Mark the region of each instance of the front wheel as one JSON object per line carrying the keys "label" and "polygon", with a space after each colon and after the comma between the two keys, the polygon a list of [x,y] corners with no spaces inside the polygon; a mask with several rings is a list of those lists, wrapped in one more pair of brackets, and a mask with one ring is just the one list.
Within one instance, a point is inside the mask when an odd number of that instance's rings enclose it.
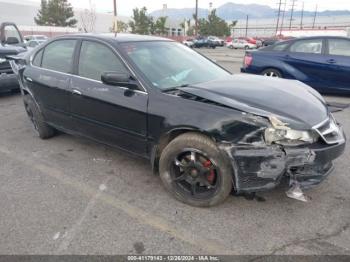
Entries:
{"label": "front wheel", "polygon": [[214,142],[209,138],[201,134],[193,133],[187,133],[178,137],[168,144],[162,153],[159,166],[160,176],[165,187],[174,197],[183,202],[190,205],[200,207],[208,207],[217,205],[225,200],[229,195],[232,189],[232,170],[229,162],[226,156],[219,150]]}

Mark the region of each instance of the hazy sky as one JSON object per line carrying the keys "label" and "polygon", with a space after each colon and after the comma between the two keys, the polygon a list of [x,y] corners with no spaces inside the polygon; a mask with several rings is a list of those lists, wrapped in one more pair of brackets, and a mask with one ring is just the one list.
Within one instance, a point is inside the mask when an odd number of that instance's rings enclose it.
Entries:
{"label": "hazy sky", "polygon": [[[174,8],[193,7],[195,4],[195,0],[117,0],[118,6],[118,13],[121,15],[131,15],[133,8],[146,6],[150,12],[151,11],[162,8],[163,4],[167,4],[169,8]],[[328,10],[350,10],[350,0],[304,0],[306,10],[313,11],[315,7],[317,3],[319,11]],[[277,8],[277,4],[278,0],[199,0],[199,6],[204,8],[208,8],[210,2],[214,3],[213,4],[215,8],[227,2],[241,3],[246,4],[263,4],[268,5],[272,7]],[[113,0],[90,0],[95,3],[97,10],[102,11],[106,11],[113,10]],[[88,6],[89,0],[69,0],[74,6],[82,8]],[[303,0],[297,0],[296,4],[296,9],[301,9]],[[22,0],[22,2],[27,1],[33,1],[40,2],[40,0]],[[282,0],[283,1],[287,1],[288,6],[292,0]]]}

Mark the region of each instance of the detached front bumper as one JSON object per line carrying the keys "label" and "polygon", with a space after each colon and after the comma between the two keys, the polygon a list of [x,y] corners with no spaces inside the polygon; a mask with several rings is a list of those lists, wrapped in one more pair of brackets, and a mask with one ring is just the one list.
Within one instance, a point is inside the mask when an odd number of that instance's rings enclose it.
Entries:
{"label": "detached front bumper", "polygon": [[279,145],[265,146],[246,145],[240,146],[224,146],[222,147],[230,157],[234,172],[235,188],[238,193],[243,192],[255,192],[267,190],[274,188],[279,185],[283,177],[292,176],[299,182],[301,187],[306,189],[316,185],[323,181],[333,170],[333,165],[332,161],[342,155],[346,144],[345,140],[335,145],[329,145],[320,142],[306,147],[284,147]]}

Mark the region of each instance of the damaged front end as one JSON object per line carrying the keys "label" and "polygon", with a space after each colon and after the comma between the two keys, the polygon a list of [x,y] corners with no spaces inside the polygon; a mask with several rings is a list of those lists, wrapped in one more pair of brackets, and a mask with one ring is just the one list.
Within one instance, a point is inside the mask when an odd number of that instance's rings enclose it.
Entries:
{"label": "damaged front end", "polygon": [[[302,193],[302,189],[306,189],[316,185],[322,181],[330,174],[333,169],[333,165],[332,161],[338,157],[343,153],[345,146],[345,136],[341,128],[336,122],[331,114],[328,119],[324,121],[310,130],[294,130],[274,116],[259,121],[266,125],[245,136],[242,140],[235,143],[221,143],[219,147],[228,154],[232,162],[234,172],[235,186],[237,193],[249,192],[256,192],[271,189],[279,185],[283,178],[289,179],[290,190],[286,193],[290,197],[305,201],[306,200]],[[261,117],[251,116],[255,121]]]}

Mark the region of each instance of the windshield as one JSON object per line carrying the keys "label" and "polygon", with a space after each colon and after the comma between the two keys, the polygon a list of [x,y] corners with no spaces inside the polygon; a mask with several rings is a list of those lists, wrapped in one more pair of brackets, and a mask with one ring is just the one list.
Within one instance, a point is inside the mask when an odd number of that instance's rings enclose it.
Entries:
{"label": "windshield", "polygon": [[141,42],[125,43],[121,45],[125,52],[135,64],[155,87],[164,90],[205,82],[225,77],[231,74],[191,49],[175,42],[154,42]]}

